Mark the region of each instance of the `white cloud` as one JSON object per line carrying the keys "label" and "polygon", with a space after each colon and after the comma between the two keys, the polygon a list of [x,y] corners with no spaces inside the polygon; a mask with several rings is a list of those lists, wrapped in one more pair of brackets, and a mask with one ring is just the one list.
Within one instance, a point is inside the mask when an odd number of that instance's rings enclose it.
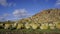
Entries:
{"label": "white cloud", "polygon": [[17,6],[15,5],[17,4],[12,2],[8,4],[9,8],[11,6],[15,7],[13,6]]}
{"label": "white cloud", "polygon": [[8,4],[6,0],[0,0],[0,4],[3,6],[7,6]]}
{"label": "white cloud", "polygon": [[31,14],[25,9],[18,9],[14,10],[12,13],[8,14],[10,13],[4,13],[4,14],[0,16],[0,21],[12,20],[15,20],[24,18],[32,16],[32,14]]}
{"label": "white cloud", "polygon": [[5,7],[6,7],[9,6],[7,7],[14,6],[17,4],[12,2],[8,3],[7,0],[0,0],[0,5],[4,6]]}
{"label": "white cloud", "polygon": [[7,19],[6,18],[11,15],[7,13],[6,13],[1,16],[0,17],[0,21],[6,21]]}
{"label": "white cloud", "polygon": [[59,6],[60,4],[60,0],[56,0],[56,4],[54,5]]}
{"label": "white cloud", "polygon": [[26,9],[16,9],[13,13],[14,16],[18,18],[22,18],[29,17],[31,14],[30,15]]}
{"label": "white cloud", "polygon": [[0,17],[0,21],[5,21],[5,17],[1,16]]}
{"label": "white cloud", "polygon": [[18,9],[16,10],[12,13],[16,16],[25,15],[26,14],[26,10],[24,9]]}
{"label": "white cloud", "polygon": [[10,15],[11,14],[6,13],[2,15],[5,17],[6,17]]}

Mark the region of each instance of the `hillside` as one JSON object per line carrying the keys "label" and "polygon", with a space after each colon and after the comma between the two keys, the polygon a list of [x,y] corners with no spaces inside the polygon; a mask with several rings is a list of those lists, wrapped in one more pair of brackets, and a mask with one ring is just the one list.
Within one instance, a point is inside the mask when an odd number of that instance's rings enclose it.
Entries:
{"label": "hillside", "polygon": [[46,9],[48,10],[43,10],[36,14],[28,18],[22,19],[21,22],[26,22],[31,23],[29,22],[40,23],[52,23],[59,22],[60,20],[60,9]]}

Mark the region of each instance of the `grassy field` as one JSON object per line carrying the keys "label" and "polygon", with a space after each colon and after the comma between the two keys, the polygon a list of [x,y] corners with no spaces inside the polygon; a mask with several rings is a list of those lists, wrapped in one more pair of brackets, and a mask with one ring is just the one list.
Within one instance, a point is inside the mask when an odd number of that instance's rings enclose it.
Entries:
{"label": "grassy field", "polygon": [[38,29],[34,30],[32,29],[28,29],[16,30],[5,30],[1,29],[0,32],[0,34],[60,34],[60,30],[57,29],[53,30],[47,29],[49,30],[42,30]]}

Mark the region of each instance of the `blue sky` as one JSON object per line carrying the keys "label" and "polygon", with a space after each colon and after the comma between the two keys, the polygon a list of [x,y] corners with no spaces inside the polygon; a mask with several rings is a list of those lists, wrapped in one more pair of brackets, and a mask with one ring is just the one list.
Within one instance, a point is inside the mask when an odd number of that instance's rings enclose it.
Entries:
{"label": "blue sky", "polygon": [[60,0],[0,0],[0,21],[9,20],[15,20],[27,17],[29,17],[41,11],[42,10],[53,8],[60,8]]}

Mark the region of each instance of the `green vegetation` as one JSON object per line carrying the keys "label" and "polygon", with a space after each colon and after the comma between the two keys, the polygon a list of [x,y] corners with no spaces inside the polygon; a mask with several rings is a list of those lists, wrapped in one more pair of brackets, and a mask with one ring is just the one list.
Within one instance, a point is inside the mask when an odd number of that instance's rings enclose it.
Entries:
{"label": "green vegetation", "polygon": [[40,24],[36,23],[32,23],[34,22],[29,23],[25,22],[27,23],[0,23],[0,29],[7,29],[12,30],[13,29],[14,31],[14,28],[18,30],[19,29],[34,29],[32,30],[38,29],[45,30],[50,29],[54,30],[55,29],[60,29],[60,23],[59,22],[57,23],[38,23]]}

